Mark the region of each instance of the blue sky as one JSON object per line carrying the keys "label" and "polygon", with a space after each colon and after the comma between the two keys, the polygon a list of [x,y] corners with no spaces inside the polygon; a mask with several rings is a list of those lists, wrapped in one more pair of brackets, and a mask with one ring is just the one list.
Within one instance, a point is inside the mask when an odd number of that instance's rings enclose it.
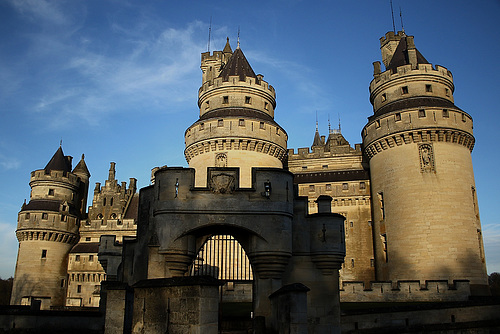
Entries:
{"label": "blue sky", "polygon": [[[277,90],[276,120],[288,131],[290,148],[311,146],[317,112],[322,134],[327,132],[329,114],[334,125],[340,115],[343,135],[353,144],[361,141],[360,132],[372,110],[369,100],[368,86],[373,74],[372,61],[381,60],[379,38],[392,28],[389,0],[334,1],[176,1],[70,0],[66,1],[30,0],[5,0],[0,3],[0,177],[2,188],[0,195],[0,277],[13,276],[18,245],[15,236],[17,214],[25,198],[29,198],[29,172],[44,167],[63,140],[63,151],[77,160],[83,152],[91,174],[91,194],[94,183],[106,180],[110,161],[117,162],[117,179],[127,181],[131,177],[137,178],[139,187],[148,186],[151,168],[164,165],[184,167],[184,130],[198,118],[197,93],[201,82],[200,53],[207,50],[209,21],[212,16],[211,50],[221,50],[228,35],[234,49],[239,26],[241,47],[256,73],[261,73]],[[500,9],[499,0],[467,1],[430,0],[414,1],[394,0],[396,27],[400,30],[399,6],[402,10],[406,33],[415,36],[416,46],[429,62],[447,67],[453,73],[455,82],[455,104],[473,116],[476,146],[472,154],[489,272],[500,271],[500,223],[495,210],[500,184],[496,169],[500,162],[496,141],[497,125],[500,121],[496,99],[500,66],[496,56],[500,53],[498,20]]]}

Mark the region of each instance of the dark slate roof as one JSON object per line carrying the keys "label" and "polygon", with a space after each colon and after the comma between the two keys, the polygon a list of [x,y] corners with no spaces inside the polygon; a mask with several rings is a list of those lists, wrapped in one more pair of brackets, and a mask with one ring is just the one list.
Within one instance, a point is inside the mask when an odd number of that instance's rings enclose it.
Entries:
{"label": "dark slate roof", "polygon": [[[396,70],[397,67],[410,64],[409,60],[407,44],[407,38],[403,37],[400,41],[386,70]],[[421,53],[415,47],[417,59],[417,64],[430,64]]]}
{"label": "dark slate roof", "polygon": [[81,242],[82,243],[78,243],[71,249],[70,253],[98,253],[99,247],[99,243],[93,242],[94,243],[88,242],[85,243]]}
{"label": "dark slate roof", "polygon": [[313,142],[312,147],[318,146],[322,146],[320,134],[319,133],[317,128],[315,133]]}
{"label": "dark slate roof", "polygon": [[77,165],[73,170],[73,173],[82,173],[88,176],[90,176],[90,173],[84,160],[84,156],[83,153],[81,159]]}
{"label": "dark slate roof", "polygon": [[124,219],[133,219],[137,222],[138,214],[139,198],[139,194],[137,193],[133,195],[133,196],[126,212],[124,216]]}
{"label": "dark slate roof", "polygon": [[369,179],[369,172],[365,170],[350,170],[346,171],[324,172],[300,173],[294,174],[294,184],[312,183],[319,182],[331,182],[367,180]]}
{"label": "dark slate roof", "polygon": [[374,115],[368,118],[370,120],[373,118],[381,115],[412,108],[420,108],[424,109],[429,107],[440,108],[448,108],[452,109],[461,110],[449,100],[437,97],[421,96],[413,97],[394,101],[378,109]]}
{"label": "dark slate roof", "polygon": [[[22,207],[21,212],[33,210],[34,211],[60,212],[60,206],[63,202],[64,201],[56,200],[30,200],[30,202]],[[70,205],[69,206],[69,213],[71,214],[78,215],[79,213],[77,209]]]}
{"label": "dark slate roof", "polygon": [[222,70],[219,76],[225,81],[229,81],[229,76],[239,76],[239,81],[245,81],[246,77],[250,77],[255,78],[258,82],[258,79],[256,75],[247,60],[240,48],[237,48],[232,55],[227,63]]}
{"label": "dark slate roof", "polygon": [[64,173],[71,172],[71,164],[68,159],[68,158],[65,157],[61,147],[60,146],[51,159],[48,163],[44,168],[47,173],[50,173],[51,170],[63,171]]}

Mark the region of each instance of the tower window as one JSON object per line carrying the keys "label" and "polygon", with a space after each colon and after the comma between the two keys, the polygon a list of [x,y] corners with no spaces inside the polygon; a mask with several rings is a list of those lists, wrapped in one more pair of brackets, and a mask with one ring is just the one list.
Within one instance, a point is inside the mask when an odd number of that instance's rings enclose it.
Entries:
{"label": "tower window", "polygon": [[48,192],[49,197],[50,196],[54,196],[54,189],[49,189]]}
{"label": "tower window", "polygon": [[323,170],[324,169],[327,169],[328,167],[328,165],[322,165]]}
{"label": "tower window", "polygon": [[245,126],[245,120],[243,119],[239,119],[239,126]]}
{"label": "tower window", "polygon": [[444,109],[443,108],[442,113],[443,118],[449,118],[449,113],[448,109]]}
{"label": "tower window", "polygon": [[41,257],[42,259],[47,257],[47,250],[43,249],[41,255]]}
{"label": "tower window", "polygon": [[445,94],[446,96],[450,96],[450,92],[448,88],[445,88]]}
{"label": "tower window", "polygon": [[25,219],[28,220],[30,217],[30,213],[26,213],[25,215]]}
{"label": "tower window", "polygon": [[79,262],[80,260],[80,255],[76,255],[75,257],[75,261]]}
{"label": "tower window", "polygon": [[47,220],[48,218],[48,213],[42,213],[42,219]]}
{"label": "tower window", "polygon": [[359,187],[361,189],[366,189],[366,183],[364,182],[360,182]]}
{"label": "tower window", "polygon": [[401,121],[401,113],[396,113],[395,116],[395,121]]}
{"label": "tower window", "polygon": [[426,92],[432,92],[432,85],[428,84],[426,84],[426,89],[425,87]]}
{"label": "tower window", "polygon": [[113,206],[113,196],[110,200],[110,206]]}
{"label": "tower window", "polygon": [[66,217],[66,215],[61,215],[61,221],[64,222],[67,220]]}
{"label": "tower window", "polygon": [[219,119],[218,122],[218,127],[223,127],[224,125],[223,119]]}
{"label": "tower window", "polygon": [[89,255],[89,262],[93,262],[94,260],[94,255]]}
{"label": "tower window", "polygon": [[387,99],[386,93],[383,93],[381,97],[382,102],[385,102]]}
{"label": "tower window", "polygon": [[60,283],[60,287],[64,287],[65,285],[65,280],[63,279],[61,279]]}
{"label": "tower window", "polygon": [[89,241],[90,242],[91,241],[91,237],[87,237],[86,236],[85,241]]}
{"label": "tower window", "polygon": [[77,293],[81,293],[82,289],[82,285],[77,285]]}
{"label": "tower window", "polygon": [[245,104],[251,104],[251,97],[250,96],[246,96],[245,99]]}
{"label": "tower window", "polygon": [[104,196],[103,201],[103,206],[106,206],[106,199]]}
{"label": "tower window", "polygon": [[408,86],[403,86],[402,89],[402,94],[408,94]]}
{"label": "tower window", "polygon": [[380,192],[376,195],[378,195],[379,203],[380,206],[381,220],[385,219],[385,214],[384,201],[383,192]]}
{"label": "tower window", "polygon": [[348,183],[343,183],[342,186],[342,190],[348,190]]}
{"label": "tower window", "polygon": [[351,259],[351,267],[354,268],[354,259]]}
{"label": "tower window", "polygon": [[205,109],[208,109],[209,107],[209,103],[208,99],[205,103]]}
{"label": "tower window", "polygon": [[228,99],[229,100],[228,96],[223,96],[223,104],[228,104],[229,103]]}
{"label": "tower window", "polygon": [[264,108],[265,110],[269,110],[268,103],[269,102],[264,102]]}
{"label": "tower window", "polygon": [[302,166],[303,171],[304,170],[307,169],[307,166]]}
{"label": "tower window", "polygon": [[265,123],[264,122],[260,122],[260,129],[265,129]]}
{"label": "tower window", "polygon": [[331,184],[326,184],[326,188],[325,186],[326,191],[331,191]]}
{"label": "tower window", "polygon": [[200,123],[199,128],[201,129],[199,130],[204,130],[204,123]]}
{"label": "tower window", "polygon": [[350,227],[353,227],[353,221],[350,222]]}
{"label": "tower window", "polygon": [[379,128],[380,126],[380,120],[376,120],[376,128]]}
{"label": "tower window", "polygon": [[309,190],[310,192],[314,192],[315,190],[315,185],[309,185]]}
{"label": "tower window", "polygon": [[425,109],[419,109],[418,113],[418,117],[421,118],[425,117],[426,115]]}
{"label": "tower window", "polygon": [[374,259],[370,259],[370,266],[373,267],[375,266],[375,260]]}
{"label": "tower window", "polygon": [[462,121],[465,122],[466,122],[466,116],[463,112],[462,114]]}

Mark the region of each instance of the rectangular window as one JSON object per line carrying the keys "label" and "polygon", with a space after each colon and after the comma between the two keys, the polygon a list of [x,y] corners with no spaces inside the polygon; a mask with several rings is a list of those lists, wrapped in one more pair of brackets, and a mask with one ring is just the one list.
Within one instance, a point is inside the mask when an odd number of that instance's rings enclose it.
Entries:
{"label": "rectangular window", "polygon": [[200,123],[199,128],[201,129],[199,130],[204,130],[204,123]]}
{"label": "rectangular window", "polygon": [[328,165],[322,165],[323,170],[324,169],[327,169],[328,167]]}
{"label": "rectangular window", "polygon": [[348,190],[349,188],[348,187],[348,183],[343,183],[342,186],[342,190]]}
{"label": "rectangular window", "polygon": [[246,96],[245,99],[245,104],[251,104],[251,97],[250,96]]}
{"label": "rectangular window", "polygon": [[331,191],[331,184],[326,184],[326,188],[325,186],[326,191]]}
{"label": "rectangular window", "polygon": [[385,214],[384,201],[383,192],[380,192],[377,194],[378,196],[380,208],[381,220],[385,219]]}
{"label": "rectangular window", "polygon": [[47,250],[43,249],[42,251],[41,258],[46,258],[47,256]]}
{"label": "rectangular window", "polygon": [[448,88],[445,88],[445,94],[446,96],[450,96],[450,92]]}
{"label": "rectangular window", "polygon": [[266,110],[270,109],[268,107],[268,102],[264,102],[264,109]]}
{"label": "rectangular window", "polygon": [[265,123],[264,122],[260,122],[260,129],[265,129]]}
{"label": "rectangular window", "polygon": [[426,84],[426,89],[425,87],[426,91],[427,92],[432,92],[432,85],[428,84]]}
{"label": "rectangular window", "polygon": [[426,115],[425,109],[419,109],[418,113],[418,117],[421,118],[425,117]]}
{"label": "rectangular window", "polygon": [[462,121],[465,122],[466,122],[466,116],[463,112],[462,114]]}
{"label": "rectangular window", "polygon": [[359,187],[361,189],[366,189],[366,183],[364,182],[360,182]]}
{"label": "rectangular window", "polygon": [[401,113],[396,113],[395,116],[395,121],[401,121]]}
{"label": "rectangular window", "polygon": [[375,260],[374,259],[370,259],[370,266],[373,267],[375,266]]}
{"label": "rectangular window", "polygon": [[351,259],[351,267],[354,268],[354,259]]}
{"label": "rectangular window", "polygon": [[228,99],[229,100],[228,96],[223,96],[223,104],[228,104],[229,103]]}
{"label": "rectangular window", "polygon": [[303,171],[304,170],[307,169],[307,166],[302,166]]}
{"label": "rectangular window", "polygon": [[353,227],[353,221],[350,222],[350,227]]}
{"label": "rectangular window", "polygon": [[48,218],[48,213],[42,213],[42,219],[47,220]]}
{"label": "rectangular window", "polygon": [[401,92],[402,90],[402,94],[408,94],[409,90],[408,92],[408,86],[403,86]]}
{"label": "rectangular window", "polygon": [[243,119],[239,119],[239,126],[245,126],[245,120]]}
{"label": "rectangular window", "polygon": [[63,279],[61,279],[60,283],[60,287],[64,287],[65,285],[65,280]]}
{"label": "rectangular window", "polygon": [[91,237],[87,237],[86,236],[85,241],[89,241],[90,242],[91,241]]}
{"label": "rectangular window", "polygon": [[82,286],[81,285],[77,285],[77,293],[81,293],[82,290]]}
{"label": "rectangular window", "polygon": [[25,219],[28,220],[29,220],[30,216],[30,213],[26,213],[25,215]]}
{"label": "rectangular window", "polygon": [[379,128],[380,126],[380,120],[376,120],[376,128]]}
{"label": "rectangular window", "polygon": [[381,97],[383,103],[384,102],[388,99],[387,98],[386,93],[383,93]]}
{"label": "rectangular window", "polygon": [[208,109],[209,107],[209,103],[208,99],[205,103],[205,109]]}
{"label": "rectangular window", "polygon": [[93,262],[94,260],[94,255],[89,255],[89,262]]}
{"label": "rectangular window", "polygon": [[75,261],[78,261],[79,263],[80,259],[80,255],[76,255],[75,257]]}
{"label": "rectangular window", "polygon": [[49,197],[50,196],[54,196],[54,191],[55,193],[54,189],[49,189],[48,192]]}
{"label": "rectangular window", "polygon": [[61,215],[61,222],[65,222],[67,219],[66,220],[66,215]]}
{"label": "rectangular window", "polygon": [[315,190],[315,185],[309,185],[309,190],[310,192],[314,192]]}
{"label": "rectangular window", "polygon": [[218,122],[218,127],[223,127],[224,125],[224,123],[222,119],[219,119]]}
{"label": "rectangular window", "polygon": [[442,112],[443,119],[444,118],[449,118],[449,111],[447,109],[443,109]]}

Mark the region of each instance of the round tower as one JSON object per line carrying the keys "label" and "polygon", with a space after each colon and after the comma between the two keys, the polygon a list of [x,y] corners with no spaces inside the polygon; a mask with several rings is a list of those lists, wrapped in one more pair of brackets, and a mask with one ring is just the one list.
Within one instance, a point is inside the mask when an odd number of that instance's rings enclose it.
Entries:
{"label": "round tower", "polygon": [[71,156],[64,156],[61,146],[55,154],[44,169],[32,171],[30,181],[31,192],[29,204],[24,203],[18,217],[18,225],[16,233],[19,243],[18,255],[11,299],[11,304],[18,305],[29,305],[35,302],[40,302],[43,309],[47,309],[52,306],[64,306],[66,292],[67,260],[69,252],[78,239],[78,231],[80,220],[85,212],[85,203],[88,186],[89,173],[83,158],[72,173],[71,168]]}
{"label": "round tower", "polygon": [[241,187],[251,187],[251,167],[273,167],[282,168],[286,155],[287,135],[283,128],[274,121],[274,111],[276,104],[274,88],[264,81],[262,75],[256,75],[239,47],[233,53],[228,41],[223,51],[215,51],[211,56],[209,52],[202,54],[201,67],[203,74],[203,84],[199,91],[198,103],[200,110],[200,118],[185,131],[185,156],[189,166],[196,169],[196,186],[207,186],[207,167],[240,167],[240,178],[239,183]]}
{"label": "round tower", "polygon": [[380,62],[374,62],[374,78],[370,84],[370,100],[375,112],[362,131],[363,148],[370,164],[377,280],[410,280],[419,279],[423,285],[425,280],[470,280],[472,294],[480,294],[487,291],[487,277],[471,156],[474,143],[472,117],[455,105],[453,98],[454,87],[452,73],[444,67],[430,64],[416,48],[412,37],[400,32],[396,34],[389,32],[381,40],[382,57],[386,70],[382,72]]}

